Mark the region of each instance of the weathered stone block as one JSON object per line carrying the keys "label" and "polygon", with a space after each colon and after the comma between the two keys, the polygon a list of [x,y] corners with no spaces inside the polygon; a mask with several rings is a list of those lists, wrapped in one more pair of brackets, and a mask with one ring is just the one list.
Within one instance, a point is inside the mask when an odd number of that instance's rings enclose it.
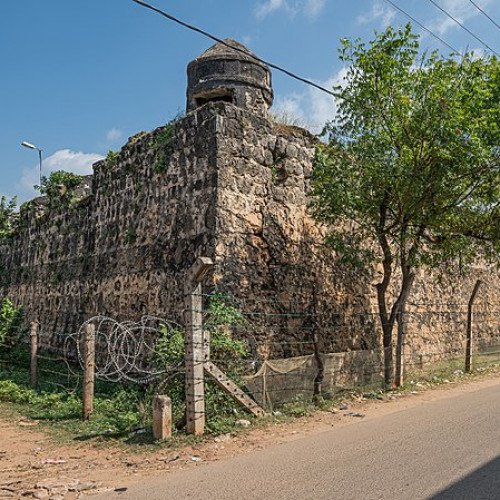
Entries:
{"label": "weathered stone block", "polygon": [[156,440],[164,440],[169,439],[172,435],[172,405],[171,400],[168,396],[158,395],[153,398],[153,435]]}

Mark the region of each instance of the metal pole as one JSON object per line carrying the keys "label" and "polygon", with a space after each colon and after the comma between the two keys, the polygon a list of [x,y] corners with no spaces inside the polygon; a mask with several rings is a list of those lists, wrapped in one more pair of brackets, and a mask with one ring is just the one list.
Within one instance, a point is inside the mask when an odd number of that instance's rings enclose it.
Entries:
{"label": "metal pole", "polygon": [[38,149],[39,157],[39,185],[41,189],[42,183],[42,150],[40,149]]}

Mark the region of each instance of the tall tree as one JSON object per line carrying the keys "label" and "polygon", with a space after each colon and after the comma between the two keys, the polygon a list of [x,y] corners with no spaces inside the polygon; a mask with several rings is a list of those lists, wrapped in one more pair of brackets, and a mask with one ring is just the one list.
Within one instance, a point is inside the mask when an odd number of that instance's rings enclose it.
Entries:
{"label": "tall tree", "polygon": [[473,54],[444,58],[436,52],[420,53],[418,38],[408,25],[398,31],[390,27],[370,42],[343,40],[339,58],[349,67],[344,84],[333,89],[339,100],[338,115],[335,121],[328,125],[329,143],[319,147],[316,155],[313,204],[316,217],[333,228],[328,240],[344,255],[381,270],[381,280],[376,284],[378,309],[383,335],[385,382],[392,385],[394,376],[393,349],[395,324],[404,312],[414,282],[417,269],[423,266],[439,266],[459,256],[465,262],[484,250],[497,259],[500,227],[500,69],[498,60],[493,57],[476,58]]}

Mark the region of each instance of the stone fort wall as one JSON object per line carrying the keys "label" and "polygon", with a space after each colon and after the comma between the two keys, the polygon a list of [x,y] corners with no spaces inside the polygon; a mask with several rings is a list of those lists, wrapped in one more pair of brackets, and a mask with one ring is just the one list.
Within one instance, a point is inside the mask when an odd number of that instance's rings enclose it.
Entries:
{"label": "stone fort wall", "polygon": [[199,255],[213,253],[214,243],[216,182],[215,147],[216,115],[209,109],[201,109],[175,124],[173,137],[169,144],[161,146],[164,128],[130,139],[113,162],[104,160],[95,164],[91,185],[77,205],[62,204],[52,209],[43,198],[35,200],[21,213],[19,230],[12,240],[0,247],[1,276],[0,293],[12,297],[16,303],[24,307],[27,321],[38,319],[44,332],[61,333],[74,331],[83,320],[97,314],[108,315],[120,319],[136,319],[147,313],[182,321],[183,273]]}
{"label": "stone fort wall", "polygon": [[[220,133],[218,137],[218,228],[215,251],[217,288],[240,298],[244,309],[257,313],[251,319],[262,328],[256,328],[259,344],[271,342],[271,350],[277,358],[312,352],[312,345],[302,342],[312,340],[312,333],[319,333],[323,340],[326,353],[379,348],[381,336],[377,311],[375,283],[381,278],[342,265],[338,255],[324,244],[326,229],[312,219],[308,206],[316,139],[303,129],[277,125],[244,110],[226,106],[220,117]],[[475,302],[476,331],[479,346],[493,344],[500,341],[500,276],[497,268],[481,264],[466,276],[454,265],[437,273],[422,272],[416,280],[407,313],[407,343],[412,346],[405,350],[409,360],[418,364],[448,355],[456,350],[462,353],[464,345],[467,303],[476,279],[481,278],[484,283]]]}
{"label": "stone fort wall", "polygon": [[[268,345],[272,358],[310,353],[312,332],[317,331],[325,338],[325,352],[378,348],[380,343],[374,285],[376,278],[342,266],[337,255],[323,244],[325,230],[313,221],[307,209],[316,139],[303,129],[279,125],[228,102],[208,102],[175,123],[172,140],[166,146],[161,140],[164,128],[129,139],[115,161],[96,162],[92,179],[82,199],[76,205],[51,208],[40,198],[21,213],[20,228],[12,240],[0,246],[0,295],[7,295],[25,309],[27,321],[37,319],[46,335],[72,332],[86,319],[97,314],[108,315],[120,320],[137,320],[146,313],[182,322],[184,278],[197,256],[211,256],[217,265],[207,280],[208,289],[231,294],[253,322],[246,333],[260,345]],[[486,281],[477,298],[477,318],[482,318],[477,334],[484,346],[499,339],[500,283],[497,272],[483,266],[467,277],[455,272],[419,276],[409,310],[408,338],[415,362],[429,360],[428,353],[446,354],[464,342],[466,304],[476,278],[482,275]]]}

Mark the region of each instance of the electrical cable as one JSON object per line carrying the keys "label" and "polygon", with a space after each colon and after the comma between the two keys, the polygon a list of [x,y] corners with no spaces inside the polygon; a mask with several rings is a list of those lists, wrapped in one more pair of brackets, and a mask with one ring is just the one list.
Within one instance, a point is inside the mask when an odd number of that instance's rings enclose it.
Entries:
{"label": "electrical cable", "polygon": [[491,52],[496,55],[500,57],[500,54],[493,49],[489,45],[476,35],[462,23],[453,16],[443,8],[434,0],[429,0],[430,4],[431,3],[463,29],[474,38],[478,41]]}
{"label": "electrical cable", "polygon": [[192,25],[188,24],[173,16],[141,0],[131,0],[134,2],[157,13],[178,24],[186,28],[201,34],[206,37],[231,49],[244,54],[248,57],[250,56],[257,61],[285,74],[290,77],[313,87],[334,97],[338,97],[331,91],[314,82],[301,77],[281,67],[260,58],[242,49],[233,46],[227,43],[223,40],[203,30]]}
{"label": "electrical cable", "polygon": [[499,24],[483,9],[473,0],[469,0],[472,5],[474,6],[485,16],[498,28],[500,29],[500,24]]}
{"label": "electrical cable", "polygon": [[453,52],[457,53],[461,53],[460,52],[424,25],[416,19],[401,8],[391,0],[383,0],[387,3],[407,17],[415,23],[420,27],[447,47]]}

